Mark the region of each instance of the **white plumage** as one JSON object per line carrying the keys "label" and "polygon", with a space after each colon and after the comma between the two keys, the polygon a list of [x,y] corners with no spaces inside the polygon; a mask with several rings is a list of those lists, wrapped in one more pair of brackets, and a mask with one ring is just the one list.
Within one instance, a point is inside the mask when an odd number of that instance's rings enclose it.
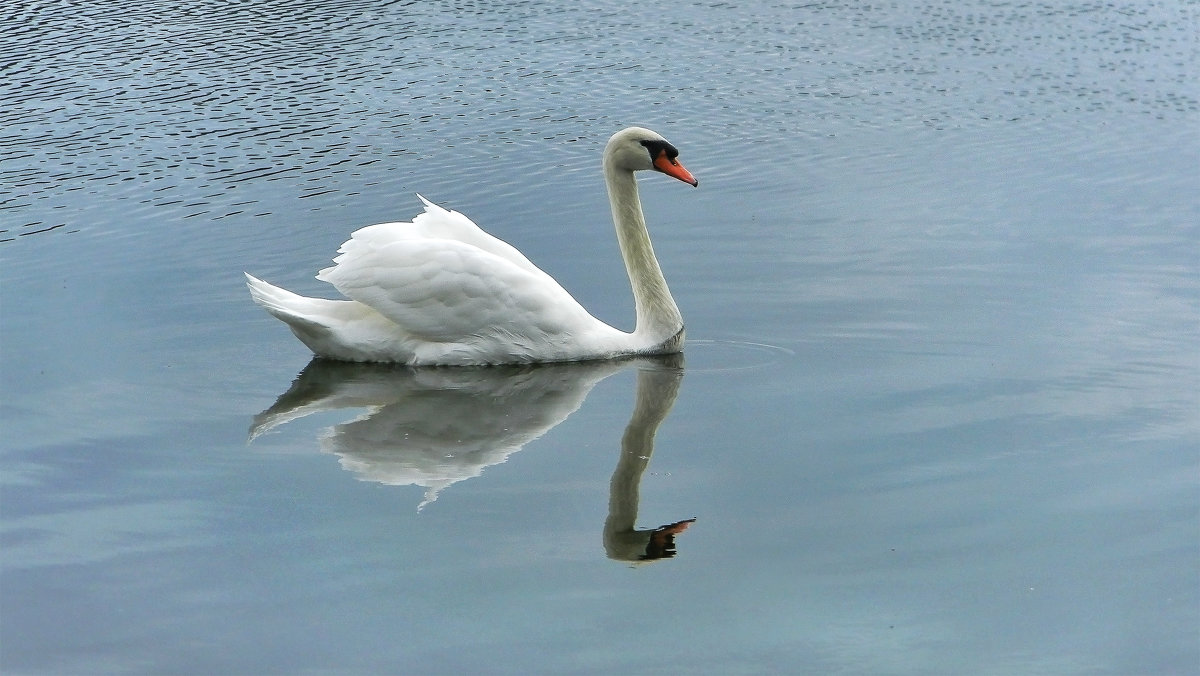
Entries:
{"label": "white plumage", "polygon": [[636,127],[616,133],[605,148],[604,170],[618,237],[637,305],[637,326],[632,333],[622,332],[591,316],[565,289],[512,246],[484,232],[467,217],[421,198],[426,210],[410,223],[388,223],[363,227],[341,246],[332,266],[321,270],[316,277],[331,284],[349,300],[330,300],[300,296],[246,274],[253,300],[290,326],[295,335],[319,356],[342,360],[454,365],[570,361],[610,358],[624,355],[678,352],[683,346],[683,323],[650,245],[632,172],[652,168],[695,185],[695,179],[676,161],[677,151],[657,133]]}

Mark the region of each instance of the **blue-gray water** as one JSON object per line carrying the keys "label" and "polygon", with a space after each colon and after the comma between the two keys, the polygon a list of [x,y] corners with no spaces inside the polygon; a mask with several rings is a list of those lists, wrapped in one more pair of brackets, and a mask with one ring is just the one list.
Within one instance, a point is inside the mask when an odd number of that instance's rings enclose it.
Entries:
{"label": "blue-gray water", "polygon": [[[1187,0],[1037,3],[660,3],[128,2],[17,2],[0,7],[0,671],[7,673],[515,673],[1186,674],[1200,672],[1200,41],[1200,7]],[[524,251],[604,320],[628,328],[633,308],[614,242],[597,161],[605,139],[626,124],[648,125],[670,138],[701,183],[696,190],[656,175],[641,180],[655,247],[689,327],[684,360],[448,372],[310,363],[305,348],[247,297],[242,270],[310,295],[330,291],[312,277],[356,226],[414,216],[417,192],[464,213]],[[655,528],[696,518],[672,539]]]}

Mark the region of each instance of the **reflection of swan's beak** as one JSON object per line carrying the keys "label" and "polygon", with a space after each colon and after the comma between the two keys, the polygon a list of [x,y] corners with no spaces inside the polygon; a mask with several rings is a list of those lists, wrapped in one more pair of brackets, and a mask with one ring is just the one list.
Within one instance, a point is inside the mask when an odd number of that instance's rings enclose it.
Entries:
{"label": "reflection of swan's beak", "polygon": [[644,554],[641,560],[654,560],[673,557],[676,553],[674,540],[674,536],[686,530],[697,519],[693,518],[659,527],[652,532]]}

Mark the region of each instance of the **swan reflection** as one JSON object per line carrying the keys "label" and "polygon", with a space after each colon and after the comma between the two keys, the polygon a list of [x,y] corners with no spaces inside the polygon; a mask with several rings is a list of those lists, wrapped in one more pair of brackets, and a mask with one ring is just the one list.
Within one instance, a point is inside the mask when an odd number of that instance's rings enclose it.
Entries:
{"label": "swan reflection", "polygon": [[359,416],[326,429],[320,436],[321,450],[338,456],[340,465],[361,479],[391,485],[417,485],[426,489],[418,510],[430,504],[450,485],[481,474],[487,466],[497,465],[571,416],[598,382],[629,367],[638,369],[634,411],[623,435],[618,463],[610,484],[609,512],[602,535],[607,556],[621,561],[650,561],[675,555],[674,536],[686,529],[694,518],[651,529],[636,529],[641,477],[652,455],[655,433],[675,402],[683,373],[681,355],[615,361],[492,367],[428,368],[350,363],[313,359],[271,407],[254,417],[250,432],[251,439],[289,421],[315,413],[344,409],[364,409]]}

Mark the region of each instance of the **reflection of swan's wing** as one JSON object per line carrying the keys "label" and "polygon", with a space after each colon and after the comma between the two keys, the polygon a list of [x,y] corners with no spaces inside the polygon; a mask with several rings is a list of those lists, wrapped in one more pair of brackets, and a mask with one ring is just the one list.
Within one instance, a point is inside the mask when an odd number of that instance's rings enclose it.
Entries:
{"label": "reflection of swan's wing", "polygon": [[272,406],[254,417],[248,434],[251,441],[275,427],[310,414],[345,408],[360,408],[384,405],[404,395],[405,368],[395,366],[338,362],[318,358],[310,361],[293,382],[288,391],[281,395]]}
{"label": "reflection of swan's wing", "polygon": [[334,362],[318,359],[313,361],[271,408],[256,416],[252,436],[284,422],[312,413],[350,407],[368,409],[363,415],[329,429],[321,438],[322,450],[337,455],[341,465],[364,480],[396,485],[416,484],[428,488],[426,503],[432,500],[440,489],[463,479],[479,475],[485,467],[498,463],[561,422],[580,406],[596,382],[638,361],[616,361],[507,367],[419,368]]}
{"label": "reflection of swan's wing", "polygon": [[[487,425],[473,426],[467,429],[451,424],[439,426],[426,425],[424,420],[414,419],[405,413],[403,404],[397,404],[373,411],[354,420],[329,429],[321,438],[321,450],[338,456],[340,465],[361,480],[393,485],[417,485],[428,489],[420,507],[433,501],[440,490],[456,482],[480,475],[487,466],[504,462],[509,456],[562,420],[552,421],[544,427],[499,429],[494,437],[486,433]],[[420,411],[429,414],[430,408],[421,405]],[[563,419],[572,411],[563,412]]]}
{"label": "reflection of swan's wing", "polygon": [[364,480],[394,485],[419,485],[428,489],[421,507],[433,501],[440,490],[456,482],[480,475],[485,467],[499,463],[564,420],[580,406],[595,383],[620,369],[623,364],[603,363],[496,369],[413,369],[413,385],[403,398],[330,430],[321,440],[322,450],[337,455],[342,466]]}

